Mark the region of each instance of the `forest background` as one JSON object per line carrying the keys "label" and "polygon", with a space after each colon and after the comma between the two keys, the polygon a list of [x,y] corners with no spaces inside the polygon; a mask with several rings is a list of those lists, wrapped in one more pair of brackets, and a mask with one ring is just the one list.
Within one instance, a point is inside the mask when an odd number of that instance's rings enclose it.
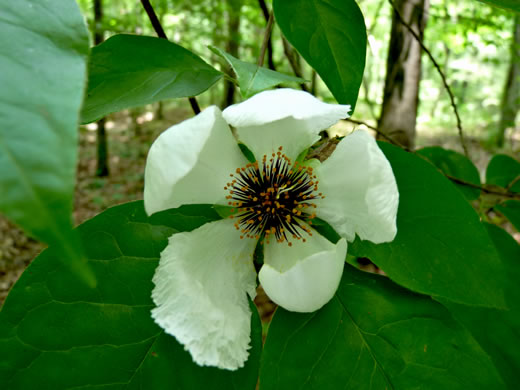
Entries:
{"label": "forest background", "polygon": [[[413,1],[359,0],[359,5],[364,15],[368,38],[366,65],[356,110],[351,122],[344,122],[335,129],[340,135],[355,128],[388,129],[383,117],[385,82],[388,96],[401,88],[418,88],[408,81],[399,84],[388,80],[398,66],[407,74],[420,74],[417,109],[406,101],[396,102],[407,111],[403,115],[390,111],[384,115],[407,122],[398,124],[405,130],[405,136],[386,131],[394,141],[415,148],[437,145],[464,153],[464,144],[469,156],[483,174],[492,155],[498,153],[508,154],[518,159],[520,147],[520,134],[514,120],[519,109],[520,39],[520,17],[514,13],[471,0],[453,1],[449,0]],[[75,205],[75,222],[79,223],[118,203],[142,198],[144,164],[149,146],[161,131],[193,115],[189,99],[175,99],[111,114],[99,122],[80,127],[80,157]],[[226,62],[209,47],[214,46],[244,61],[256,63],[269,16],[270,3],[262,0],[190,1],[155,0],[153,6],[169,39],[191,50],[216,67],[231,75],[231,71]],[[115,34],[124,33],[151,35],[156,34],[139,0],[78,0],[92,35],[92,44],[99,43]],[[22,271],[43,247],[0,216],[0,302],[4,299],[8,291]],[[265,66],[283,73],[300,77],[306,80],[304,84],[288,83],[290,87],[308,90],[325,101],[335,101],[327,87],[283,37],[279,29],[274,27],[266,55]],[[214,104],[224,107],[241,99],[240,93],[231,81],[219,83],[198,97],[198,104],[202,107]],[[404,23],[398,23],[392,31],[393,7],[397,7],[419,37],[413,37]],[[416,45],[422,55],[415,61],[399,61],[412,45]],[[498,213],[490,209],[488,216],[508,229],[519,240],[519,236]],[[400,49],[392,58],[387,58],[391,44]],[[449,93],[444,86],[443,77],[449,86]],[[459,132],[459,125],[463,132],[463,144]],[[459,115],[454,114],[452,99]],[[418,39],[422,41],[423,48],[419,47]]]}

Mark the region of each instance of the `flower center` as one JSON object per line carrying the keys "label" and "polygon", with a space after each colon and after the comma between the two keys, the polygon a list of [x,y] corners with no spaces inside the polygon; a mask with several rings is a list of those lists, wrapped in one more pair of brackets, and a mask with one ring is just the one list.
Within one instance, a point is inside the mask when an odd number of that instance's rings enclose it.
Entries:
{"label": "flower center", "polygon": [[238,218],[235,227],[242,233],[241,240],[245,237],[257,239],[263,236],[268,244],[271,237],[275,238],[277,242],[286,242],[291,246],[290,238],[306,240],[302,234],[313,236],[307,224],[312,224],[312,220],[316,215],[314,211],[316,207],[312,200],[325,197],[321,193],[317,193],[318,187],[318,182],[313,174],[313,168],[296,163],[292,164],[291,160],[282,152],[282,147],[279,147],[278,152],[272,154],[268,161],[268,156],[264,155],[261,164],[257,162],[248,164],[244,167],[238,168],[235,173],[230,175],[233,179],[223,188],[229,191],[228,204],[237,208],[232,210],[236,212],[231,218]]}

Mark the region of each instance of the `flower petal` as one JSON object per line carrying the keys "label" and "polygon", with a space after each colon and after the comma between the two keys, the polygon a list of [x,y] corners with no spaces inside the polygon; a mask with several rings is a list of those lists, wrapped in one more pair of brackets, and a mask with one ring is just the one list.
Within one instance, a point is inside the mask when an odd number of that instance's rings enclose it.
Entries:
{"label": "flower petal", "polygon": [[264,264],[259,273],[259,280],[267,295],[277,304],[288,310],[298,312],[311,312],[317,310],[327,303],[334,295],[338,287],[344,267],[347,246],[346,239],[339,240],[337,244],[333,244],[313,230],[313,235],[304,243],[300,240],[294,240],[291,248],[286,244],[273,241],[264,248]]}
{"label": "flower petal", "polygon": [[355,131],[340,142],[331,156],[314,170],[319,180],[319,191],[325,195],[325,199],[317,201],[317,216],[328,222],[338,233],[349,241],[354,241],[356,232],[362,240],[369,240],[375,243],[379,243],[392,241],[397,233],[396,220],[399,198],[398,190],[393,172],[390,164],[372,136],[364,131]]}
{"label": "flower petal", "polygon": [[239,140],[249,147],[257,159],[261,159],[264,155],[268,155],[277,150],[279,146],[283,146],[285,154],[293,160],[303,151],[319,140],[319,132],[329,127],[342,118],[347,118],[351,107],[347,105],[327,104],[322,102],[306,92],[289,89],[277,89],[262,92],[241,103],[230,106],[223,111],[223,116],[230,125],[236,127]]}
{"label": "flower petal", "polygon": [[145,178],[144,201],[146,212],[150,214],[167,209],[178,207],[183,204],[207,203],[212,204],[226,204],[226,192],[223,188],[229,179],[229,174],[248,163],[246,159],[241,152],[227,124],[223,119],[220,110],[213,105],[196,116],[170,128],[161,134],[153,144],[148,155],[145,171]]}
{"label": "flower petal", "polygon": [[160,262],[153,279],[155,286],[152,297],[157,307],[152,310],[152,317],[167,333],[176,337],[192,355],[194,361],[200,365],[206,365],[233,370],[243,366],[249,355],[251,313],[246,293],[253,299],[256,293],[256,273],[253,265],[252,256],[256,242],[250,239],[241,240],[231,220],[227,219],[206,224],[191,232],[177,233],[170,237],[168,245],[161,254]]}

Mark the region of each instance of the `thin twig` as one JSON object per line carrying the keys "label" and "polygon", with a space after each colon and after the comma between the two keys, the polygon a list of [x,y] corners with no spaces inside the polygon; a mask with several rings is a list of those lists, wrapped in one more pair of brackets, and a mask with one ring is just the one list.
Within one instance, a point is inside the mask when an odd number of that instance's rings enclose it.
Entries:
{"label": "thin twig", "polygon": [[[483,192],[489,194],[497,195],[508,198],[516,199],[520,199],[520,193],[517,193],[510,191],[510,187],[503,189],[494,186],[482,185],[477,185],[452,176],[447,174],[440,170],[438,171],[451,181],[460,185],[461,185],[481,190]],[[375,127],[365,122],[349,118],[344,120],[359,125],[363,125],[370,129],[374,131],[381,136],[390,143],[403,149],[408,152],[415,154],[424,159],[426,158],[389,137]]]}
{"label": "thin twig", "polygon": [[517,176],[510,182],[506,188],[507,190],[511,190],[511,189],[516,183],[520,182],[520,175]]}
{"label": "thin twig", "polygon": [[444,86],[449,95],[451,104],[456,118],[458,131],[460,142],[464,152],[465,156],[469,158],[469,154],[466,146],[463,133],[462,124],[458,111],[454,96],[449,85],[445,76],[439,65],[429,50],[424,44],[421,39],[413,29],[404,19],[395,5],[393,0],[388,0],[392,6],[396,15],[399,20],[409,31],[416,40],[423,50],[428,56],[441,77]]}
{"label": "thin twig", "polygon": [[146,12],[155,31],[159,37],[164,39],[168,39],[162,26],[149,0],[141,0],[142,5]]}
{"label": "thin twig", "polygon": [[520,199],[520,193],[515,193],[510,191],[506,189],[502,190],[496,189],[501,187],[490,186],[486,185],[484,186],[473,184],[446,174],[444,174],[448,179],[458,184],[473,188],[478,189],[485,193],[497,195],[509,198],[516,199]]}
{"label": "thin twig", "polygon": [[[149,0],[141,0],[143,7],[147,14],[154,29],[156,33],[160,38],[168,40],[167,36]],[[189,101],[193,111],[197,115],[201,111],[197,101],[195,97],[188,97]]]}
{"label": "thin twig", "polygon": [[414,153],[413,150],[412,150],[404,145],[393,139],[381,131],[377,128],[368,124],[368,123],[361,121],[356,120],[349,118],[348,118],[344,120],[359,125],[363,125],[370,129],[374,131],[383,138],[390,143],[403,149],[408,152]]}
{"label": "thin twig", "polygon": [[[269,69],[274,70],[276,71],[276,67],[274,63],[273,56],[272,34],[271,32],[271,35],[268,41],[267,48],[267,57],[268,65]],[[265,20],[267,26],[270,17],[270,13],[266,4],[265,0],[258,0],[259,5]]]}
{"label": "thin twig", "polygon": [[[303,76],[298,64],[295,56],[300,55],[293,49],[292,49],[290,44],[285,37],[282,36],[282,44],[283,42],[284,53],[287,58],[295,76],[303,79]],[[300,87],[303,91],[308,92],[308,89],[304,83],[300,83]]]}
{"label": "thin twig", "polygon": [[271,10],[267,24],[259,56],[257,65],[260,67],[264,66],[263,65],[264,59],[273,27],[274,18],[274,14],[273,10]]}
{"label": "thin twig", "polygon": [[195,97],[189,97],[188,99],[192,109],[195,114],[196,115],[200,113],[201,111],[200,106],[199,106],[197,101]]}

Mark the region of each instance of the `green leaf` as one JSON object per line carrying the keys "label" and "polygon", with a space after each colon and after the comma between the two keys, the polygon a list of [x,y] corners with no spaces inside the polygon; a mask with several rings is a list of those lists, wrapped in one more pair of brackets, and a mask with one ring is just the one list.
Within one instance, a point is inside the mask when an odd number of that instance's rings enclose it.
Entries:
{"label": "green leaf", "polygon": [[286,82],[302,83],[306,80],[300,78],[287,75],[250,63],[242,61],[216,47],[210,46],[210,48],[213,52],[226,60],[232,68],[236,75],[242,96],[246,98],[251,96],[259,92],[273,87]]}
{"label": "green leaf", "polygon": [[[475,166],[468,158],[461,154],[451,150],[447,150],[440,147],[435,146],[423,148],[417,151],[418,154],[424,157],[446,175],[479,186],[481,185],[480,176],[478,169]],[[454,183],[468,200],[474,200],[479,198],[480,194],[480,189]]]}
{"label": "green leaf", "polygon": [[520,192],[520,162],[507,155],[494,155],[488,165],[486,171],[486,184],[495,185],[500,187],[509,189],[513,192]]}
{"label": "green leaf", "polygon": [[520,245],[504,230],[494,225],[486,224],[489,234],[494,242],[504,264],[508,271],[508,277],[505,284],[506,300],[509,310],[502,310],[470,307],[456,304],[446,301],[441,301],[461,323],[469,329],[483,348],[490,356],[509,389],[516,389],[518,385],[518,372],[520,372],[520,291],[517,284],[520,279]]}
{"label": "green leaf", "polygon": [[76,279],[61,263],[52,247],[45,251],[28,267],[7,298],[0,314],[0,382],[5,389],[50,389],[55,390],[75,388],[102,389],[204,389],[210,384],[212,389],[255,389],[261,350],[261,325],[255,309],[252,324],[252,346],[249,359],[244,368],[237,371],[227,371],[198,366],[192,362],[191,357],[173,337],[165,334],[153,321],[150,314],[153,304],[151,299],[152,279],[160,254],[171,234],[194,229],[207,222],[220,219],[210,205],[186,206],[147,217],[143,208],[143,203],[139,201],[111,208],[80,226],[78,230],[86,246],[89,262],[99,282],[94,290],[76,283]]}
{"label": "green leaf", "polygon": [[339,103],[352,105],[354,111],[364,70],[367,44],[366,29],[363,16],[355,0],[274,0],[273,5],[276,20],[284,35],[303,57],[318,73]]}
{"label": "green leaf", "polygon": [[495,6],[520,13],[520,4],[518,0],[477,0],[480,1],[480,2]]}
{"label": "green leaf", "polygon": [[400,196],[397,220],[397,235],[393,242],[377,244],[357,239],[349,248],[349,253],[361,257],[367,257],[387,273],[392,280],[414,291],[438,297],[442,297],[461,303],[494,307],[504,307],[503,282],[505,277],[500,260],[493,244],[481,223],[477,214],[452,183],[435,168],[421,158],[392,145],[381,142],[379,145],[392,165]]}
{"label": "green leaf", "polygon": [[153,37],[121,34],[112,37],[92,49],[89,64],[89,74],[87,94],[81,115],[81,123],[87,123],[96,120],[108,114],[127,108],[136,107],[166,99],[195,96],[205,91],[221,78],[222,74],[206,63],[202,59],[186,49],[176,44],[160,38]]}
{"label": "green leaf", "polygon": [[77,237],[72,231],[71,219],[77,159],[77,124],[85,80],[86,63],[88,51],[88,33],[81,14],[74,0],[64,0],[59,2],[38,0],[5,1],[0,8],[0,34],[2,41],[0,54],[0,212],[19,225],[30,235],[59,249],[63,258],[91,284],[96,283],[82,261],[80,248]]}
{"label": "green leaf", "polygon": [[269,329],[263,353],[260,375],[260,390],[297,389],[325,389],[329,390],[360,389],[451,389],[500,389],[505,388],[489,358],[468,332],[453,319],[445,308],[427,297],[414,294],[394,284],[387,278],[359,271],[347,265],[339,288],[334,298],[319,311],[307,314],[291,313],[278,307]]}
{"label": "green leaf", "polygon": [[512,223],[516,230],[520,232],[520,201],[516,200],[508,200],[494,207],[494,209],[499,211]]}

